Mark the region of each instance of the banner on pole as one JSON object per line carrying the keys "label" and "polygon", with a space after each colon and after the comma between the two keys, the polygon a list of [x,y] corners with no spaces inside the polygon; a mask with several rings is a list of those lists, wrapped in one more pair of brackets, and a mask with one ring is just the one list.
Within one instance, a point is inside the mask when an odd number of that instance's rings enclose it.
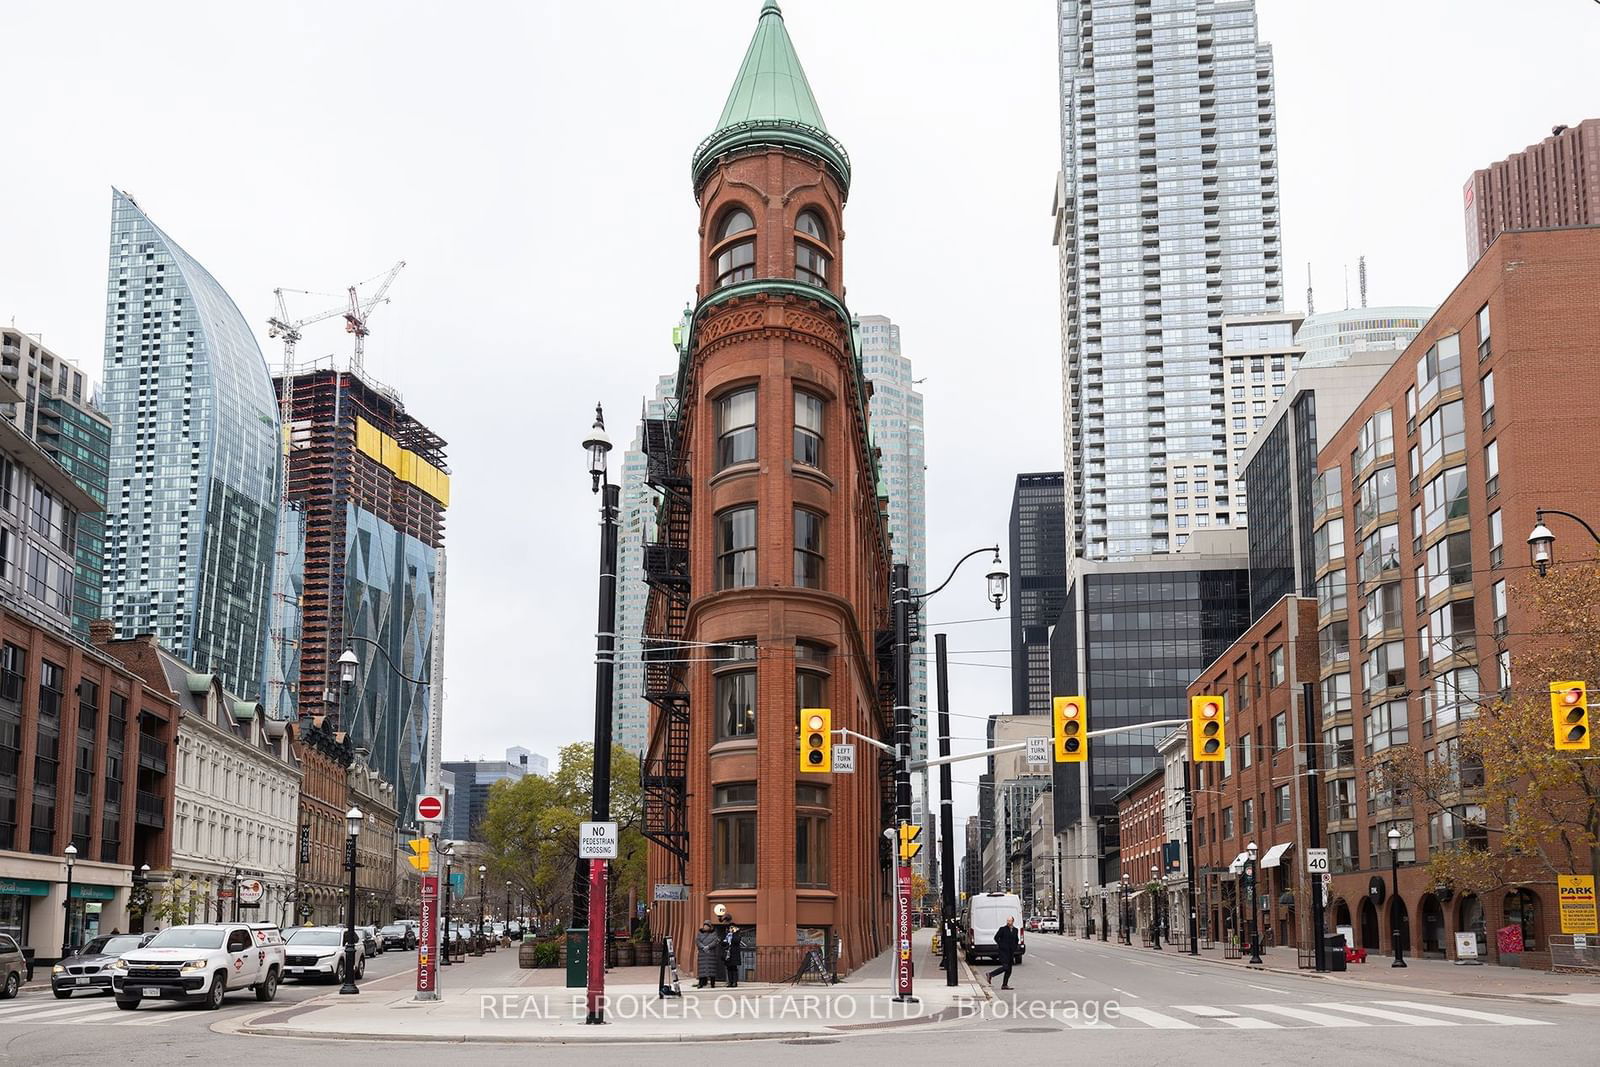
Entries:
{"label": "banner on pole", "polygon": [[902,997],[911,995],[913,972],[911,943],[912,945],[912,871],[909,865],[899,865],[896,870],[897,894],[896,921],[896,954],[895,958],[896,994]]}
{"label": "banner on pole", "polygon": [[436,966],[437,918],[439,899],[439,878],[433,874],[425,874],[420,878],[419,897],[417,951],[417,986],[418,999],[434,999],[436,994]]}

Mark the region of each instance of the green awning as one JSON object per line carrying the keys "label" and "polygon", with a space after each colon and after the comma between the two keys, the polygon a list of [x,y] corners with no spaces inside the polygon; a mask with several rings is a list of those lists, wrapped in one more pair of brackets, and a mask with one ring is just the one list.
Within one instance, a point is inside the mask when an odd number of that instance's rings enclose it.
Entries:
{"label": "green awning", "polygon": [[48,895],[49,883],[43,881],[24,879],[0,879],[0,895],[35,896],[43,896]]}
{"label": "green awning", "polygon": [[76,899],[81,899],[93,901],[114,901],[116,891],[115,887],[101,885],[74,883],[71,889],[71,898]]}

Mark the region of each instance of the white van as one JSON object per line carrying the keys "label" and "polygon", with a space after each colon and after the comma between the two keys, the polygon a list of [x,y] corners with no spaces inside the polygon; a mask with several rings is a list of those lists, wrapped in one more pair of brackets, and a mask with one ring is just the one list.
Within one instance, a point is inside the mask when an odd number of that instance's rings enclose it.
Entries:
{"label": "white van", "polygon": [[970,897],[967,903],[963,940],[966,957],[969,962],[982,958],[998,961],[998,951],[995,940],[996,931],[1006,924],[1007,917],[1014,919],[1018,942],[1014,963],[1020,964],[1025,953],[1025,935],[1022,904],[1016,894],[989,892]]}

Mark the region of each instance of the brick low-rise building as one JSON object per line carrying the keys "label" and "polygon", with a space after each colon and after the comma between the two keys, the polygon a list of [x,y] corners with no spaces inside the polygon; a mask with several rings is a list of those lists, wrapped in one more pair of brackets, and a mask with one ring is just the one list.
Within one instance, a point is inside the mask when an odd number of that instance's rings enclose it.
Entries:
{"label": "brick low-rise building", "polygon": [[1155,917],[1154,904],[1157,898],[1150,890],[1157,881],[1161,866],[1165,839],[1165,767],[1157,766],[1111,798],[1116,806],[1120,840],[1119,864],[1122,913],[1117,928],[1125,933],[1131,930],[1149,942]]}
{"label": "brick low-rise building", "polygon": [[347,735],[320,717],[305,716],[291,726],[292,750],[301,768],[301,783],[296,864],[295,912],[300,920],[316,923],[341,923],[345,920],[344,899],[348,883],[346,860],[348,834],[345,816],[351,802],[347,776],[355,755]]}

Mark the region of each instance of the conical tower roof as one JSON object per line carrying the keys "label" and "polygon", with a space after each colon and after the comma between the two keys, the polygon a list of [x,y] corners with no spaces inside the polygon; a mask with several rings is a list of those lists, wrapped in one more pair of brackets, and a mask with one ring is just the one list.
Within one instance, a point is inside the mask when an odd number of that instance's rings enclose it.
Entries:
{"label": "conical tower roof", "polygon": [[777,0],[764,0],[756,29],[713,134],[696,149],[692,174],[697,188],[719,156],[742,147],[777,145],[795,148],[821,158],[848,192],[849,162],[843,147],[830,135],[787,30]]}

